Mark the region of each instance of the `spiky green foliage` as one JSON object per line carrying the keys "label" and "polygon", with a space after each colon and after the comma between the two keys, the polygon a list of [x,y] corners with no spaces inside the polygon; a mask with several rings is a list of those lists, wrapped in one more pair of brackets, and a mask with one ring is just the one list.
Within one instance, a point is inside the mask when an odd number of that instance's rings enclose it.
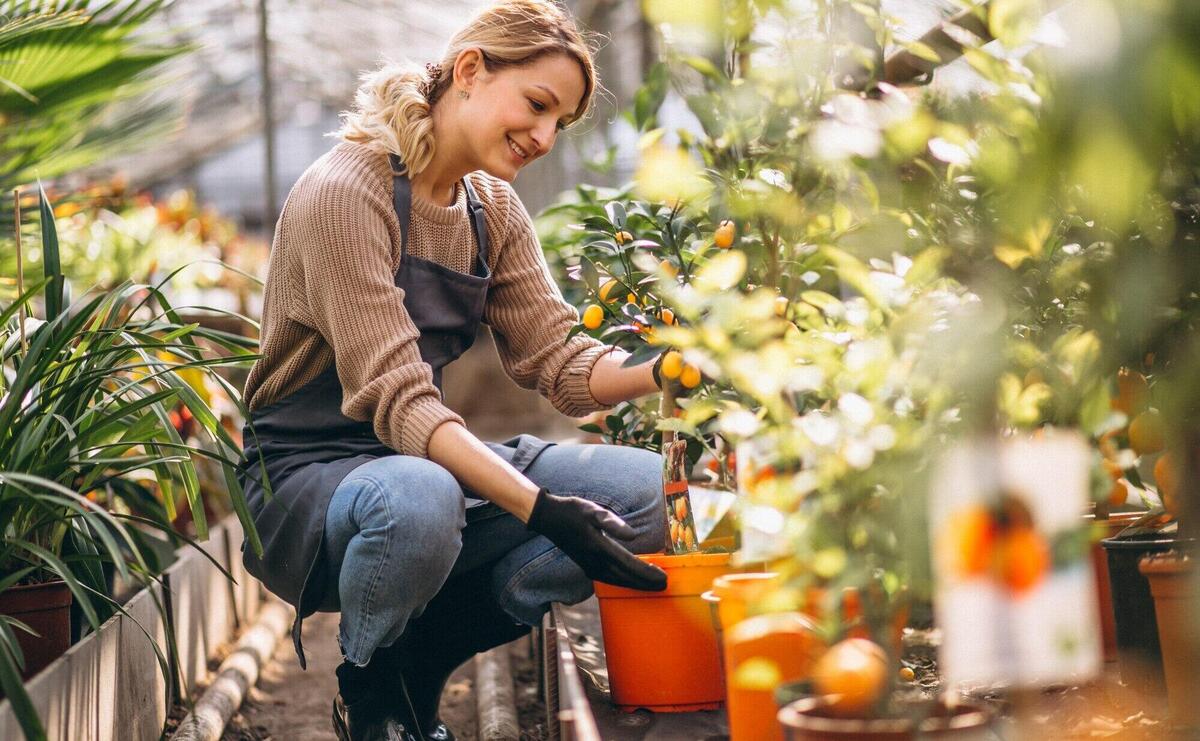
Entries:
{"label": "spiky green foliage", "polygon": [[49,178],[77,169],[129,146],[162,128],[170,108],[162,105],[127,105],[147,92],[152,83],[149,73],[187,49],[180,45],[151,46],[137,39],[137,33],[167,0],[127,0],[47,2],[24,0],[0,0],[0,193],[36,177]]}

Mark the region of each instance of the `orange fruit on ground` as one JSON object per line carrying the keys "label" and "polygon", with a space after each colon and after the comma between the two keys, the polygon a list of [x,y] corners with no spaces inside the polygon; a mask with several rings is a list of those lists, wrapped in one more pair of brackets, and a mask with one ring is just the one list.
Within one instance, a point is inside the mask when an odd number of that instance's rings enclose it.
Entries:
{"label": "orange fruit on ground", "polygon": [[899,671],[899,675],[900,679],[906,682],[911,682],[915,681],[915,673],[913,669],[909,667],[902,667]]}
{"label": "orange fruit on ground", "polygon": [[583,325],[590,330],[596,330],[601,324],[604,316],[602,307],[593,303],[585,309],[583,316]]}
{"label": "orange fruit on ground", "polygon": [[714,233],[714,242],[716,246],[722,249],[727,249],[733,245],[736,233],[736,229],[734,223],[729,220],[722,220]]}
{"label": "orange fruit on ground", "polygon": [[675,316],[672,310],[668,308],[662,308],[660,312],[660,318],[663,323],[667,325],[675,325]]}
{"label": "orange fruit on ground", "polygon": [[1000,538],[995,549],[995,564],[997,576],[1012,592],[1019,595],[1039,584],[1049,569],[1051,562],[1051,556],[1047,542],[1031,527],[1019,526],[1008,529]]}
{"label": "orange fruit on ground", "polygon": [[1149,386],[1146,377],[1139,372],[1123,367],[1118,372],[1117,380],[1118,386],[1118,396],[1111,401],[1112,408],[1124,412],[1128,418],[1132,418],[1146,409],[1149,401]]}
{"label": "orange fruit on ground", "polygon": [[690,389],[694,388],[700,384],[701,378],[701,373],[697,367],[690,365],[685,365],[682,370],[679,377],[680,382],[685,388]]}
{"label": "orange fruit on ground", "polygon": [[945,535],[951,547],[946,555],[951,561],[956,571],[962,576],[976,576],[986,573],[991,567],[993,552],[998,533],[998,525],[989,510],[979,504],[961,511],[952,516],[946,526]]}
{"label": "orange fruit on ground", "polygon": [[669,379],[674,379],[679,378],[684,368],[682,356],[678,351],[671,350],[666,353],[660,367],[660,373],[662,377]]}
{"label": "orange fruit on ground", "polygon": [[865,716],[882,694],[886,686],[889,673],[887,655],[879,645],[865,638],[849,638],[834,645],[819,658],[814,666],[812,676],[815,688],[819,694],[830,696],[831,704],[829,710],[835,715],[843,717]]}
{"label": "orange fruit on ground", "polygon": [[1178,516],[1179,510],[1178,491],[1180,476],[1180,462],[1177,455],[1173,450],[1165,453],[1156,461],[1153,471],[1160,498],[1168,512]]}
{"label": "orange fruit on ground", "polygon": [[598,294],[601,301],[605,302],[609,302],[616,299],[612,294],[619,284],[619,282],[615,279],[608,279],[600,288]]}
{"label": "orange fruit on ground", "polygon": [[1163,424],[1161,415],[1156,409],[1148,409],[1135,417],[1129,426],[1129,439],[1131,448],[1139,455],[1147,455],[1161,451],[1165,447]]}

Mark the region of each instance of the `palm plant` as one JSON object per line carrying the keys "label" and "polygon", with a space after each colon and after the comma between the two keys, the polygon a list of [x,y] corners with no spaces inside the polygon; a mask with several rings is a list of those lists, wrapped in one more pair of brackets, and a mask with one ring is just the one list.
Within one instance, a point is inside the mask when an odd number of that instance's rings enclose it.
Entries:
{"label": "palm plant", "polygon": [[[121,607],[106,594],[102,566],[109,564],[128,580],[147,581],[155,575],[141,534],[156,530],[171,534],[177,489],[181,489],[200,540],[207,536],[207,523],[194,460],[208,457],[221,465],[231,501],[255,550],[262,550],[236,476],[240,447],[189,382],[189,375],[201,374],[222,387],[241,409],[238,393],[216,370],[253,361],[253,340],[182,322],[159,286],[126,282],[107,292],[85,295],[70,307],[64,307],[64,279],[58,272],[58,247],[52,212],[42,193],[41,215],[45,276],[0,313],[0,521],[5,525],[0,551],[0,591],[21,583],[63,579],[93,629]],[[20,684],[22,661],[14,630],[28,629],[12,617],[0,616],[0,687],[13,703],[28,737],[42,738],[41,726]],[[198,422],[200,445],[183,440],[171,422],[170,412],[181,403]],[[46,318],[20,318],[40,295],[46,308]]]}
{"label": "palm plant", "polygon": [[58,3],[33,0],[0,0],[0,192],[38,177],[53,177],[82,167],[131,144],[164,124],[168,107],[161,105],[126,106],[130,100],[146,92],[150,83],[146,73],[187,50],[184,46],[148,46],[132,36],[165,5],[166,0],[64,0]]}

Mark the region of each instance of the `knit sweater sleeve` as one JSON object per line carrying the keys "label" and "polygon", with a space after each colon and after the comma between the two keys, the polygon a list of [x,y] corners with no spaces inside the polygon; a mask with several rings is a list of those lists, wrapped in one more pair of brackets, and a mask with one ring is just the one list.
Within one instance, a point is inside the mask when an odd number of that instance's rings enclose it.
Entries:
{"label": "knit sweater sleeve", "polygon": [[577,310],[565,301],[548,268],[528,212],[509,185],[504,183],[497,187],[495,206],[505,226],[490,288],[485,320],[492,329],[503,368],[520,387],[538,390],[562,414],[578,417],[607,406],[593,398],[589,384],[592,371],[598,359],[613,348],[585,335],[577,335],[568,340],[567,335],[579,319]]}
{"label": "knit sweater sleeve", "polygon": [[384,444],[404,454],[425,457],[432,432],[444,422],[463,419],[443,405],[429,365],[422,360],[417,343],[419,332],[404,306],[404,291],[395,286],[393,267],[398,261],[388,219],[392,206],[387,194],[371,187],[361,178],[334,172],[294,191],[289,207],[302,269],[299,274],[303,284],[295,287],[304,300],[292,303],[296,320],[313,326],[333,349],[338,376],[343,390],[342,413],[355,420],[371,421],[376,435]]}

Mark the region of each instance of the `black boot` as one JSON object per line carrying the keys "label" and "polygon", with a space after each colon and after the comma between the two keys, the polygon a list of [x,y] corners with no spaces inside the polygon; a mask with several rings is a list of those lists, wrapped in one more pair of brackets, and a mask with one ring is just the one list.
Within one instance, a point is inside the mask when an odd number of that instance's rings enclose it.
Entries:
{"label": "black boot", "polygon": [[403,678],[393,675],[388,678],[389,685],[400,687],[401,692],[379,691],[383,681],[382,670],[395,669],[374,658],[367,667],[357,667],[347,661],[338,667],[339,692],[333,700],[332,722],[338,741],[418,741],[419,729],[405,692]]}
{"label": "black boot", "polygon": [[427,741],[454,741],[454,736],[437,717],[438,704],[446,683],[456,668],[476,654],[510,642],[529,633],[530,627],[515,623],[490,595],[490,567],[483,568],[456,576],[447,582],[418,618],[410,623],[402,637],[394,646],[376,652],[387,656],[387,662],[397,668],[396,676],[404,676],[414,713]]}

